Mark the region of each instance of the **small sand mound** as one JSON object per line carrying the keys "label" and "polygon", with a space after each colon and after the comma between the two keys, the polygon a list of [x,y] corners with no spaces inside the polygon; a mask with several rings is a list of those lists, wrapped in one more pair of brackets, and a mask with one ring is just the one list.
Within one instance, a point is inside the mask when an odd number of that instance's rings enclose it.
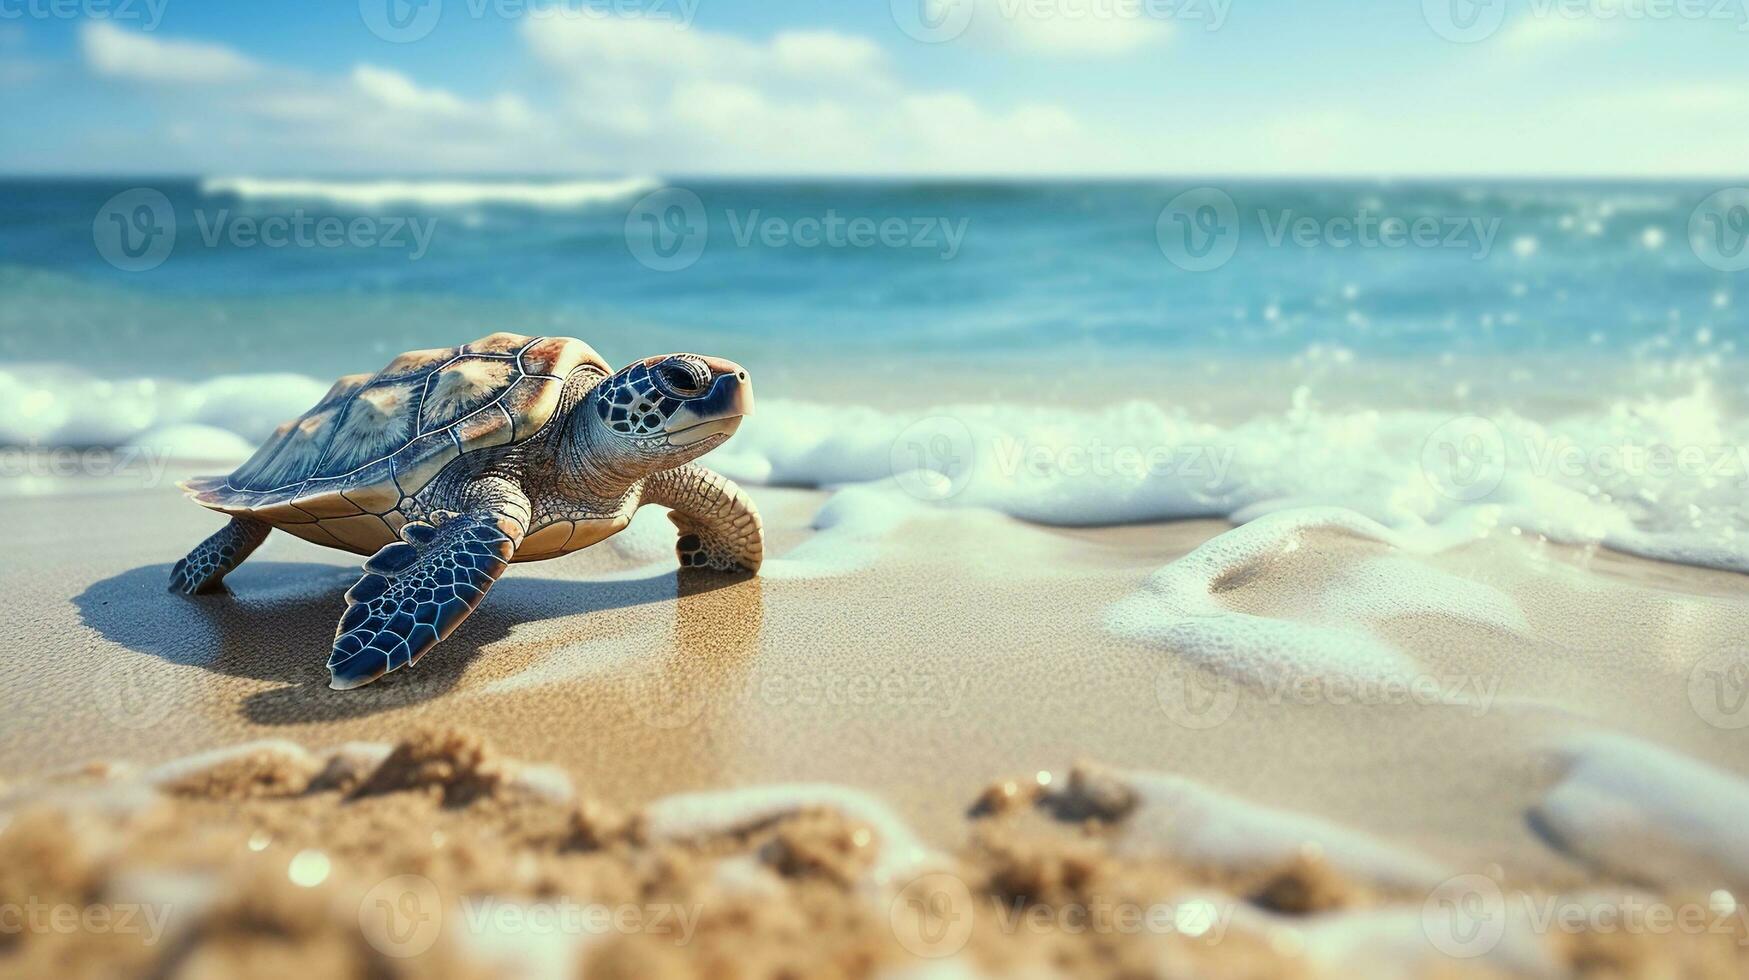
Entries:
{"label": "small sand mound", "polygon": [[506,777],[505,767],[479,737],[468,733],[442,730],[422,730],[396,745],[390,754],[353,793],[359,797],[405,792],[436,792],[448,806],[466,805],[476,799],[494,796],[504,784]]}

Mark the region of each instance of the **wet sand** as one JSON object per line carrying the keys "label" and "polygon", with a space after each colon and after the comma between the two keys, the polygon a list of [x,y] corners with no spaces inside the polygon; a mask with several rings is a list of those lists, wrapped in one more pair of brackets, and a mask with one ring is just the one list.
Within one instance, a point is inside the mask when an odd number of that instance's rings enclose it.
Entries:
{"label": "wet sand", "polygon": [[[320,752],[351,741],[391,744],[433,726],[482,738],[507,758],[557,767],[590,804],[633,814],[680,793],[819,783],[867,793],[930,848],[974,862],[981,889],[993,867],[962,856],[982,831],[968,813],[993,781],[1063,786],[1077,761],[1181,780],[1221,798],[1213,823],[1227,824],[1230,802],[1349,832],[1447,875],[1480,874],[1527,890],[1641,886],[1661,895],[1749,888],[1749,868],[1675,816],[1647,810],[1637,837],[1612,837],[1607,852],[1643,841],[1713,861],[1650,865],[1604,859],[1586,841],[1615,827],[1557,793],[1596,755],[1586,740],[1615,735],[1703,767],[1727,797],[1749,777],[1749,723],[1727,686],[1749,630],[1749,592],[1742,577],[1545,543],[1506,533],[1435,555],[1411,554],[1335,527],[1313,526],[1209,583],[1207,594],[1223,613],[1308,630],[1338,623],[1393,654],[1438,699],[1367,685],[1367,676],[1298,666],[1263,681],[1112,626],[1112,608],[1141,594],[1153,573],[1229,529],[1215,521],[1079,530],[1042,529],[980,512],[906,509],[889,525],[809,527],[826,493],[756,487],[775,559],[759,579],[678,578],[660,517],[579,556],[513,568],[474,617],[415,668],[353,693],[328,690],[323,662],[356,561],[278,534],[229,580],[231,593],[185,600],[163,591],[170,564],[217,526],[214,517],[166,490],[6,498],[3,511],[14,554],[0,575],[8,601],[0,663],[0,780],[23,799],[93,759],[147,766],[261,739],[280,739]],[[1405,601],[1419,575],[1467,583],[1511,617]],[[1198,886],[1219,887],[1232,854],[1204,853]],[[1397,883],[1394,901],[1417,909],[1431,882]],[[1169,819],[1170,866],[1182,870],[1187,844]],[[1663,870],[1714,866],[1708,877]],[[1340,874],[1373,889],[1373,876]]]}

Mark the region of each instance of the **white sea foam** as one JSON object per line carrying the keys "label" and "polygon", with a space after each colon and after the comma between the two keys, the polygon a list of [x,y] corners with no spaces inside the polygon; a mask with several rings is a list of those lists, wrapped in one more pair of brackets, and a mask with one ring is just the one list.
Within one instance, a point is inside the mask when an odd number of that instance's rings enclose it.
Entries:
{"label": "white sea foam", "polygon": [[229,194],[248,199],[320,201],[352,207],[373,208],[391,205],[446,207],[501,205],[548,209],[572,209],[621,200],[656,189],[661,183],[652,177],[637,176],[611,180],[519,181],[396,180],[352,181],[234,177],[204,179],[200,191],[207,196]]}
{"label": "white sea foam", "polygon": [[1204,421],[1187,410],[1136,400],[1093,411],[1007,404],[952,405],[899,414],[870,408],[767,400],[715,463],[733,476],[754,482],[823,486],[879,480],[922,467],[942,472],[941,479],[901,479],[925,498],[947,491],[947,505],[981,507],[1049,525],[1096,525],[1200,517],[1247,521],[1278,510],[1325,504],[1354,510],[1410,540],[1511,527],[1571,543],[1601,543],[1650,557],[1749,571],[1749,515],[1741,506],[1749,485],[1749,420],[1735,418],[1704,382],[1683,397],[1619,401],[1599,410],[1541,422],[1507,412],[1480,420],[1422,411],[1323,410],[1302,401],[1231,426]]}
{"label": "white sea foam", "polygon": [[[1430,412],[1321,409],[1303,398],[1235,424],[1214,424],[1183,408],[1133,400],[1090,411],[1015,404],[950,405],[900,413],[859,406],[767,399],[730,444],[713,455],[711,464],[743,482],[823,487],[894,480],[920,503],[981,508],[1048,525],[1096,525],[1201,517],[1248,521],[1275,511],[1311,506],[1346,507],[1392,530],[1400,542],[1437,540],[1506,527],[1573,543],[1600,543],[1651,557],[1749,572],[1749,419],[1736,416],[1704,381],[1680,397],[1631,399],[1541,422],[1507,412],[1454,425],[1451,415]],[[241,444],[179,426],[211,426],[257,444],[279,423],[305,411],[327,390],[328,382],[290,374],[234,375],[193,382],[97,379],[60,364],[0,367],[0,446],[161,445],[176,457],[240,453]],[[1470,480],[1453,487],[1453,472]]]}
{"label": "white sea foam", "polygon": [[1451,871],[1430,858],[1309,815],[1262,806],[1216,790],[1184,777],[1145,772],[1110,772],[1099,769],[1094,778],[1114,780],[1133,795],[1135,803],[1122,820],[1113,846],[1121,853],[1142,857],[1163,855],[1232,869],[1254,869],[1281,865],[1312,848],[1333,867],[1355,877],[1393,887],[1428,888],[1449,876]]}
{"label": "white sea foam", "polygon": [[1532,813],[1554,845],[1597,868],[1654,884],[1710,887],[1727,884],[1741,894],[1749,893],[1749,836],[1743,831],[1749,816],[1749,782],[1653,744],[1624,736],[1595,734],[1577,737],[1561,746],[1569,767],[1563,779],[1547,791]]}
{"label": "white sea foam", "polygon": [[[1217,537],[1151,575],[1141,591],[1114,606],[1106,619],[1110,631],[1173,651],[1232,680],[1265,690],[1303,678],[1339,676],[1363,685],[1413,685],[1427,673],[1411,658],[1368,630],[1405,616],[1430,615],[1471,622],[1506,632],[1523,633],[1530,629],[1522,611],[1509,597],[1493,588],[1434,570],[1397,552],[1431,550],[1474,533],[1465,525],[1418,530],[1412,535],[1393,531],[1364,516],[1339,508],[1309,508],[1271,513]],[[1217,594],[1262,572],[1270,562],[1301,549],[1309,533],[1341,533],[1380,543],[1382,553],[1344,564],[1339,585],[1311,595],[1293,619],[1280,619],[1234,611]],[[1438,696],[1451,703],[1486,703],[1491,690],[1441,689]]]}
{"label": "white sea foam", "polygon": [[120,380],[98,379],[58,365],[26,365],[0,369],[0,444],[28,447],[137,445],[176,457],[208,461],[241,460],[279,424],[306,412],[325,394],[330,384],[296,374],[228,375],[194,383],[145,378]]}

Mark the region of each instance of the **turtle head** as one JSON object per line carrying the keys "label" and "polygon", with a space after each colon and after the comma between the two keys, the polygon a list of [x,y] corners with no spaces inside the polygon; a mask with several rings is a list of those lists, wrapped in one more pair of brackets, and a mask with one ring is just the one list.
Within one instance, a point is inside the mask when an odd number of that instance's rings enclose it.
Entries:
{"label": "turtle head", "polygon": [[631,364],[597,385],[588,398],[588,422],[604,436],[601,441],[647,463],[650,471],[676,467],[697,458],[728,439],[753,408],[752,385],[744,368],[729,360],[678,352],[649,358]]}

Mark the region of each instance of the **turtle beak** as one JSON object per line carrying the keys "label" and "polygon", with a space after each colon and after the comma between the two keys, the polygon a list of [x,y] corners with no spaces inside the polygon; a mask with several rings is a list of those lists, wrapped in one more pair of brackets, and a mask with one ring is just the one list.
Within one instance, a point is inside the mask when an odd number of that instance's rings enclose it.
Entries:
{"label": "turtle beak", "polygon": [[704,394],[684,402],[670,418],[664,430],[669,435],[669,444],[676,448],[690,446],[716,435],[730,436],[738,429],[743,418],[753,412],[753,394],[751,382],[745,369],[734,362],[718,358],[703,358],[713,373],[712,383]]}

